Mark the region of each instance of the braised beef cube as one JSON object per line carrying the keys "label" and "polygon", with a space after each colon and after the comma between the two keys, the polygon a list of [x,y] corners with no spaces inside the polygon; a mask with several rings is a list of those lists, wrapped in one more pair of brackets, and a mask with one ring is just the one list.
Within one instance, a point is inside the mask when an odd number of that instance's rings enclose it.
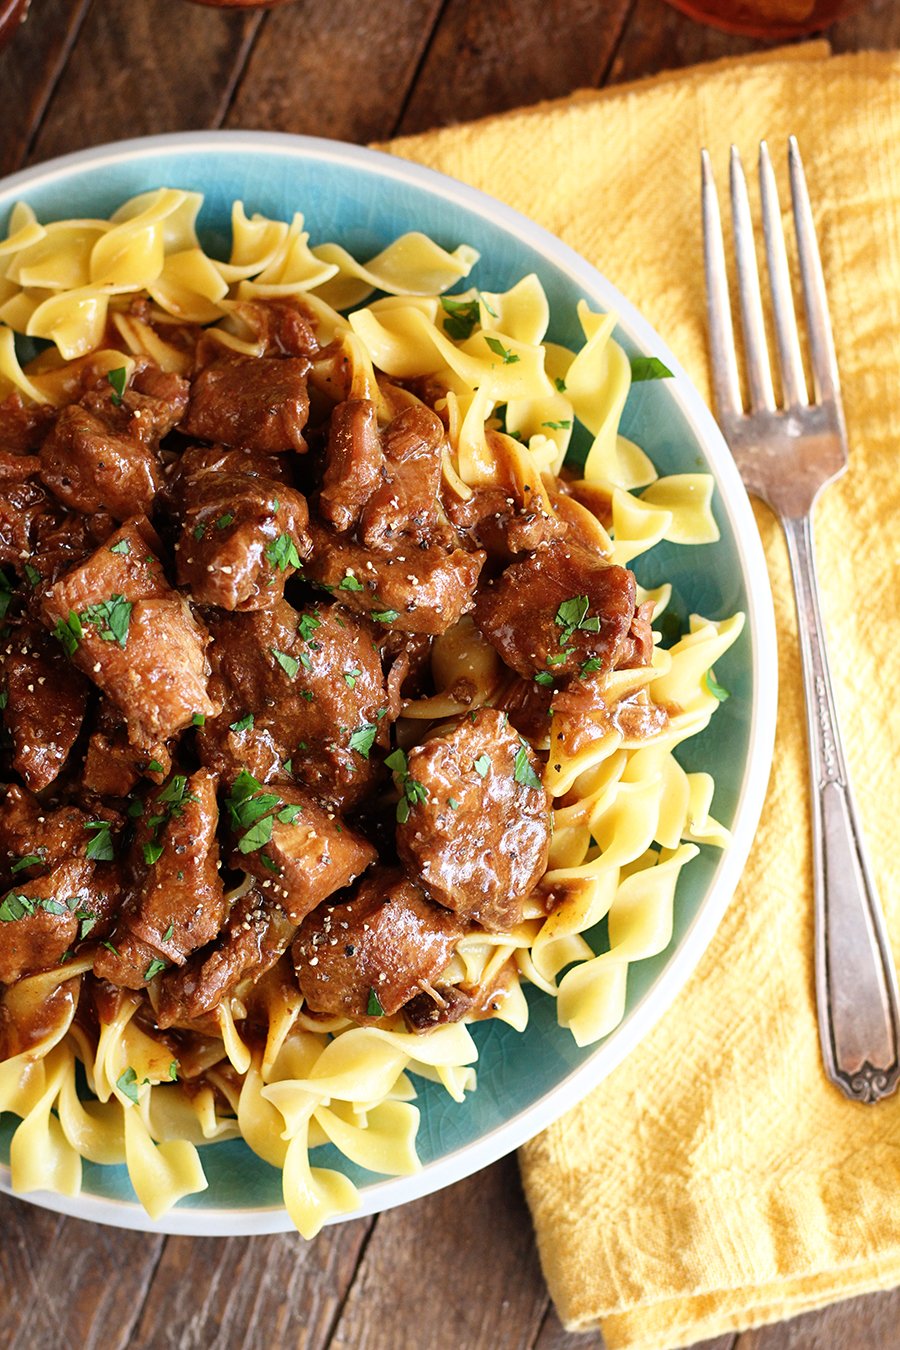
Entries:
{"label": "braised beef cube", "polygon": [[[74,857],[84,857],[91,843],[101,831],[86,828],[92,818],[77,807],[67,806],[49,809],[21,786],[10,785],[0,803],[0,885],[9,886],[15,876],[31,877]],[[112,856],[112,842],[106,848],[95,843],[91,852]],[[35,865],[22,868],[22,861],[27,858],[35,859]]]}
{"label": "braised beef cube", "polygon": [[371,548],[390,548],[397,541],[425,544],[451,544],[454,537],[439,520],[437,498],[442,476],[442,451],[445,440],[444,427],[437,415],[421,404],[401,411],[383,431],[385,464],[384,480],[371,495],[362,512],[359,531],[361,542]]}
{"label": "braised beef cube", "polygon": [[542,544],[563,534],[566,529],[560,519],[548,513],[540,492],[521,493],[518,489],[499,486],[475,487],[470,498],[462,499],[447,495],[446,508],[448,516],[462,538],[470,547],[483,549],[490,558],[508,562],[518,555],[535,550]]}
{"label": "braised beef cube", "polygon": [[36,404],[25,405],[18,391],[13,391],[0,404],[0,452],[16,455],[27,455],[37,450],[55,414],[54,408]]}
{"label": "braised beef cube", "polygon": [[306,914],[336,891],[350,884],[377,856],[373,846],[312,795],[299,787],[280,785],[262,790],[245,774],[237,779],[227,800],[237,846],[230,859],[231,867],[244,869],[262,881],[263,889],[295,925],[300,923]]}
{"label": "braised beef cube", "polygon": [[298,927],[258,889],[251,889],[236,901],[213,950],[207,954],[196,954],[181,970],[169,972],[161,978],[156,1022],[161,1027],[190,1024],[213,1012],[223,999],[234,994],[246,982],[254,983],[273,966],[287,949]]}
{"label": "braised beef cube", "polygon": [[10,984],[28,974],[53,968],[77,941],[86,924],[95,919],[98,906],[97,889],[93,883],[94,865],[83,859],[72,859],[58,865],[42,876],[17,883],[0,899],[0,984]]}
{"label": "braised beef cube", "polygon": [[116,528],[116,523],[106,510],[88,516],[78,512],[63,512],[58,509],[36,517],[33,535],[33,563],[40,573],[39,591],[44,590],[91,555]]}
{"label": "braised beef cube", "polygon": [[119,521],[140,511],[149,511],[161,481],[161,470],[155,447],[142,437],[140,417],[125,406],[93,408],[83,402],[62,408],[54,427],[42,444],[40,452],[42,480],[58,499],[69,507],[88,514],[104,508]]}
{"label": "braised beef cube", "polygon": [[188,446],[176,461],[170,466],[161,496],[176,514],[181,508],[185,486],[188,480],[208,474],[238,475],[277,481],[279,484],[287,481],[288,458],[275,456],[243,448],[218,445],[197,444]]}
{"label": "braised beef cube", "polygon": [[405,764],[397,770],[403,792],[401,820],[397,828],[397,849],[412,875],[433,900],[488,929],[506,932],[521,920],[523,902],[547,868],[551,832],[551,814],[548,796],[539,778],[541,764],[528,744],[509,726],[503,714],[493,709],[483,709],[458,718],[450,730],[410,750]]}
{"label": "braised beef cube", "polygon": [[[135,369],[130,385],[124,392],[123,403],[141,424],[140,436],[146,441],[158,443],[181,422],[187,409],[190,389],[189,382],[175,372],[163,370],[151,363]],[[112,402],[114,392],[111,388],[101,392],[102,400]]]}
{"label": "braised beef cube", "polygon": [[137,518],[127,522],[81,566],[59,580],[42,598],[43,619],[59,638],[74,664],[90,677],[125,717],[131,744],[145,747],[167,740],[190,723],[195,715],[213,715],[218,710],[207,695],[208,666],[204,650],[209,638],[183,597],[168,584],[153,548],[152,533],[146,523]]}
{"label": "braised beef cube", "polygon": [[308,416],[307,374],[309,362],[300,358],[264,358],[245,361],[222,358],[206,366],[193,380],[187,415],[181,429],[188,435],[269,453],[293,450],[303,452],[306,448],[303,432]]}
{"label": "braised beef cube", "polygon": [[0,485],[20,484],[40,477],[40,461],[37,455],[24,453],[19,454],[11,451],[0,449]]}
{"label": "braised beef cube", "polygon": [[238,757],[249,768],[270,754],[265,732],[280,750],[281,760],[291,760],[292,772],[320,795],[343,807],[357,803],[371,788],[379,769],[374,749],[388,745],[388,698],[372,627],[352,613],[334,606],[311,606],[300,613],[281,600],[270,609],[249,614],[209,616],[213,640],[209,659],[227,694],[224,713],[198,733],[202,755],[212,751]]}
{"label": "braised beef cube", "polygon": [[291,951],[301,992],[312,1011],[365,1021],[396,1012],[424,987],[438,979],[448,964],[464,927],[448,912],[431,903],[399,869],[379,868],[364,878],[347,901],[320,906],[304,920]]}
{"label": "braised beef cube", "polygon": [[384,478],[385,462],[378,427],[376,405],[369,400],[352,400],[337,404],[331,416],[323,484],[318,503],[318,510],[323,519],[340,532],[346,532],[358,523],[363,507]]}
{"label": "braised beef cube", "polygon": [[286,356],[311,358],[317,354],[319,347],[315,334],[316,320],[299,296],[260,298],[236,302],[234,311],[257,338],[266,342],[266,356]]}
{"label": "braised beef cube", "polygon": [[139,884],[124,906],[111,944],[116,950],[99,950],[93,967],[96,975],[122,987],[141,988],[168,964],[183,965],[190,953],[212,940],[218,933],[225,916],[224,888],[219,872],[219,854],[216,832],[218,821],[215,778],[203,768],[189,778],[175,774],[166,785],[146,798],[134,848],[137,855],[131,866],[143,873]]}
{"label": "braised beef cube", "polygon": [[49,495],[38,482],[22,478],[7,481],[0,485],[0,563],[13,567],[20,575],[25,576],[25,565],[34,566],[31,561],[38,522],[47,513],[51,503]]}
{"label": "braised beef cube", "polygon": [[142,776],[161,784],[171,770],[171,754],[166,744],[162,742],[139,749],[130,743],[126,724],[114,706],[106,698],[100,698],[95,727],[88,740],[81,782],[86,790],[104,797],[126,797]]}
{"label": "braised beef cube", "polygon": [[[458,549],[449,553],[441,547],[418,548],[411,541],[396,544],[394,552],[367,548],[310,521],[313,551],[304,568],[306,576],[333,591],[340,590],[341,603],[371,617],[375,623],[404,632],[437,634],[445,631],[471,608],[485,554]],[[348,589],[348,580],[359,583],[361,589]]]}
{"label": "braised beef cube", "polygon": [[81,728],[87,705],[88,682],[68,664],[57,644],[53,644],[46,634],[27,625],[13,626],[0,647],[0,687],[4,695],[3,723],[13,742],[12,765],[32,791],[39,792],[56,779],[63,767]]}
{"label": "braised beef cube", "polygon": [[205,473],[184,483],[181,507],[182,532],[176,545],[178,582],[199,602],[234,611],[270,607],[282,594],[285,581],[299,566],[312,547],[307,531],[308,512],[304,496],[276,480],[228,473]]}
{"label": "braised beef cube", "polygon": [[636,588],[633,575],[622,567],[611,565],[579,546],[557,541],[543,546],[523,562],[515,563],[480,591],[475,606],[475,622],[508,666],[527,678],[544,671],[558,677],[582,673],[587,661],[594,670],[599,660],[607,669],[616,666],[634,620]]}
{"label": "braised beef cube", "polygon": [[651,625],[655,606],[653,601],[648,601],[636,607],[630,628],[617,653],[616,662],[617,668],[635,668],[649,665],[652,660],[654,645],[654,637]]}
{"label": "braised beef cube", "polygon": [[379,646],[383,660],[388,667],[389,715],[393,721],[399,714],[402,699],[419,697],[425,694],[431,678],[431,661],[433,637],[427,634],[410,634],[388,629],[379,635]]}
{"label": "braised beef cube", "polygon": [[415,995],[403,1008],[403,1015],[410,1029],[417,1033],[427,1032],[439,1026],[461,1021],[478,1007],[478,1002],[472,995],[456,985],[438,985],[431,989]]}

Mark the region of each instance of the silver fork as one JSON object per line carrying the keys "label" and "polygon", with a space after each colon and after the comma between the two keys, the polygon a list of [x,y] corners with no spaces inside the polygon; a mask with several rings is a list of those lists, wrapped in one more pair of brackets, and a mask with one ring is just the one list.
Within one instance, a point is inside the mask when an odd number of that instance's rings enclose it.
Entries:
{"label": "silver fork", "polygon": [[802,164],[795,138],[790,138],[788,151],[791,192],[815,394],[808,398],[774,172],[765,141],[760,144],[759,167],[763,225],[782,397],[777,404],[770,368],[746,180],[736,146],[732,148],[729,182],[750,409],[743,406],[734,341],[720,215],[708,152],[702,151],[702,202],[709,327],[714,389],[720,424],[748,491],[763,499],[778,515],[786,536],[798,615],[810,759],[813,832],[816,984],[820,1043],[827,1077],[850,1098],[871,1104],[894,1092],[900,1080],[900,1019],[896,976],[850,786],[832,692],[815,572],[811,511],[820,490],[846,470],[846,434],[823,276]]}

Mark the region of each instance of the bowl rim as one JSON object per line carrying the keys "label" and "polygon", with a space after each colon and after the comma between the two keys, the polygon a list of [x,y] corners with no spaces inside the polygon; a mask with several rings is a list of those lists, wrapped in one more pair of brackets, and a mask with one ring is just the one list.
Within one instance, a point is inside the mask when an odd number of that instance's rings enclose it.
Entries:
{"label": "bowl rim", "polygon": [[[359,1207],[328,1222],[361,1218],[424,1197],[486,1167],[526,1142],[577,1104],[614,1070],[664,1015],[693,972],[728,907],[752,846],[765,796],[773,754],[777,697],[777,645],[773,605],[764,553],[749,499],[721,430],[683,367],[654,328],[605,276],[561,239],[517,210],[450,175],[384,151],[318,137],[267,131],[215,130],[166,133],[98,145],[28,167],[0,180],[0,208],[5,209],[19,192],[92,169],[167,153],[177,156],[212,150],[235,154],[259,152],[341,164],[448,199],[521,239],[564,274],[586,298],[616,312],[619,327],[640,349],[659,356],[674,374],[667,388],[712,467],[719,491],[719,503],[731,530],[747,594],[747,626],[750,639],[751,708],[746,759],[734,810],[731,846],[720,857],[705,894],[665,969],[627,1012],[621,1023],[549,1092],[485,1134],[426,1165],[411,1176],[382,1179],[364,1187]],[[18,1193],[11,1189],[9,1167],[0,1161],[0,1192],[67,1216],[137,1231],[190,1236],[238,1236],[289,1232],[294,1228],[283,1206],[199,1208],[175,1208],[153,1222],[137,1201],[109,1199],[84,1192],[72,1197],[41,1191]]]}

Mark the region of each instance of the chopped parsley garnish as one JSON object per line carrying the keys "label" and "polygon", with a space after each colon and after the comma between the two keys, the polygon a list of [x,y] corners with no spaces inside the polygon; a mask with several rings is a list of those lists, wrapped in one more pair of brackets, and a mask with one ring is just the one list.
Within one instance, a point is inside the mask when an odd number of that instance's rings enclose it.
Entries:
{"label": "chopped parsley garnish", "polygon": [[493,353],[501,358],[504,364],[512,364],[519,361],[520,357],[505,346],[499,339],[488,336],[485,336],[485,341],[487,345]]}
{"label": "chopped parsley garnish", "polygon": [[170,923],[168,927],[164,933],[162,939],[165,942],[169,942],[173,936],[174,930],[174,924]]}
{"label": "chopped parsley garnish", "polygon": [[217,518],[215,522],[215,528],[218,530],[223,530],[232,524],[235,518],[232,512],[228,512]]}
{"label": "chopped parsley garnish", "polygon": [[567,387],[564,379],[560,377],[556,377],[554,381],[557,390],[562,393],[566,392]]}
{"label": "chopped parsley garnish", "polygon": [[199,541],[203,539],[205,535],[205,525],[199,524],[193,528],[192,533],[195,540]]}
{"label": "chopped parsley garnish", "polygon": [[98,916],[87,910],[79,909],[76,912],[76,918],[80,921],[79,936],[79,940],[84,940],[95,926],[98,921]]}
{"label": "chopped parsley garnish", "polygon": [[719,702],[723,702],[730,697],[730,691],[717,682],[710,669],[706,673],[705,677],[707,689]]}
{"label": "chopped parsley garnish", "polygon": [[132,819],[138,819],[144,814],[144,805],[140,800],[136,799],[131,801],[127,809],[127,815]]}
{"label": "chopped parsley garnish", "polygon": [[67,654],[70,658],[77,649],[83,633],[82,625],[78,615],[74,610],[70,610],[67,621],[59,618],[52,633],[62,645]]}
{"label": "chopped parsley garnish", "polygon": [[593,673],[601,669],[603,664],[602,658],[595,656],[587,659],[580,665],[580,674],[583,676]]}
{"label": "chopped parsley garnish", "polygon": [[297,630],[298,634],[304,641],[309,642],[315,629],[319,627],[321,621],[315,616],[308,614],[303,614],[300,619]]}
{"label": "chopped parsley garnish", "polygon": [[156,975],[167,968],[168,962],[155,957],[149,964],[143,976],[144,981],[148,982],[153,979]]}
{"label": "chopped parsley garnish", "polygon": [[631,359],[631,372],[632,382],[635,383],[668,378],[673,378],[672,373],[658,357],[639,356]]}
{"label": "chopped parsley garnish", "polygon": [[89,605],[80,617],[82,621],[96,627],[102,640],[107,641],[114,641],[123,649],[126,644],[133,605],[121,594],[114,594],[108,600]]}
{"label": "chopped parsley garnish", "polygon": [[545,686],[552,686],[554,682],[554,677],[552,673],[548,671],[541,671],[534,675],[534,681],[540,685]]}
{"label": "chopped parsley garnish", "polygon": [[598,616],[588,617],[589,601],[586,595],[572,597],[560,604],[555,615],[555,622],[563,630],[559,640],[562,647],[567,644],[576,630],[600,632],[600,620]]}
{"label": "chopped parsley garnish", "polygon": [[546,421],[541,424],[543,426],[552,429],[571,429],[572,423],[571,419],[564,419],[566,420],[552,421]]}
{"label": "chopped parsley garnish", "polygon": [[4,690],[0,692],[0,711],[4,710],[7,706],[8,702],[8,691]]}
{"label": "chopped parsley garnish", "polygon": [[288,533],[283,533],[265,548],[266,556],[271,565],[281,571],[285,571],[290,567],[298,570],[301,566],[301,561],[293,537]]}
{"label": "chopped parsley garnish", "polygon": [[457,300],[450,296],[440,296],[440,303],[445,313],[444,330],[452,339],[460,341],[469,338],[480,322],[480,308],[478,299]]}
{"label": "chopped parsley garnish", "polygon": [[487,754],[482,753],[473,763],[473,767],[476,772],[481,778],[485,778],[490,767],[491,761]]}
{"label": "chopped parsley garnish", "polygon": [[146,866],[153,866],[160,858],[164,850],[164,844],[154,841],[150,841],[143,844],[143,855]]}
{"label": "chopped parsley garnish", "polygon": [[109,548],[109,551],[114,554],[121,555],[128,555],[131,550],[129,541],[127,539],[123,538]]}
{"label": "chopped parsley garnish", "polygon": [[343,678],[345,682],[350,689],[354,689],[357,678],[361,675],[361,671],[358,669],[351,669],[343,672]]}
{"label": "chopped parsley garnish", "polygon": [[282,870],[266,852],[260,852],[260,860],[263,866],[269,871],[276,875],[281,875]]}
{"label": "chopped parsley garnish", "polygon": [[349,741],[349,748],[368,759],[377,731],[377,726],[373,724],[364,724],[351,733]]}
{"label": "chopped parsley garnish", "polygon": [[288,654],[273,648],[272,653],[281,668],[290,679],[294,679],[298,672],[300,665],[299,661]]}
{"label": "chopped parsley garnish", "polygon": [[122,405],[124,392],[127,384],[127,369],[123,366],[107,372],[107,379],[113,390],[111,397],[112,404],[117,407]]}
{"label": "chopped parsley garnish", "polygon": [[388,624],[396,620],[399,616],[399,612],[393,609],[387,609],[382,611],[371,611],[371,618],[376,622]]}
{"label": "chopped parsley garnish", "polygon": [[150,760],[147,767],[149,772],[160,774],[165,772],[163,765],[155,758]]}
{"label": "chopped parsley garnish", "polygon": [[0,903],[0,922],[5,923],[13,922],[34,914],[41,909],[49,913],[59,915],[67,913],[67,908],[52,898],[34,897],[29,897],[23,893],[10,892]]}
{"label": "chopped parsley garnish", "polygon": [[453,810],[457,810],[459,806],[459,802],[455,798],[451,797],[447,799],[449,805]]}
{"label": "chopped parsley garnish", "polygon": [[180,816],[185,802],[198,802],[196,795],[186,792],[187,784],[187,776],[182,774],[176,774],[165,788],[156,797],[157,803],[166,806],[171,815]]}
{"label": "chopped parsley garnish", "polygon": [[364,590],[364,586],[355,576],[348,572],[344,577],[339,584],[338,589],[347,591],[356,592]]}
{"label": "chopped parsley garnish", "polygon": [[408,820],[411,807],[426,800],[429,794],[425,785],[411,777],[408,770],[408,760],[404,751],[398,747],[386,758],[385,765],[395,774],[403,794],[397,805],[396,814],[397,821],[402,824]]}
{"label": "chopped parsley garnish", "polygon": [[257,851],[271,840],[274,821],[270,812],[279,805],[280,798],[275,794],[263,792],[260,782],[246,770],[241,770],[234,782],[230,793],[225,802],[234,832],[245,831],[238,842],[239,851],[245,854]]}
{"label": "chopped parsley garnish", "polygon": [[254,726],[254,717],[253,713],[247,713],[244,717],[231,724],[229,729],[233,732],[240,734],[250,729]]}
{"label": "chopped parsley garnish", "polygon": [[117,957],[121,957],[118,950],[110,940],[102,940],[101,945],[112,953]]}
{"label": "chopped parsley garnish", "polygon": [[295,803],[287,803],[277,813],[277,819],[280,823],[287,824],[293,824],[298,816],[302,814],[303,808],[301,804]]}
{"label": "chopped parsley garnish", "polygon": [[194,713],[192,717],[192,725],[196,727],[201,727],[205,725],[206,715],[199,713]]}
{"label": "chopped parsley garnish", "polygon": [[384,1009],[380,1001],[377,993],[373,986],[369,991],[366,1012],[368,1016],[375,1017],[380,1017],[384,1016]]}
{"label": "chopped parsley garnish", "polygon": [[516,782],[530,788],[541,788],[541,781],[535,772],[530,762],[527,743],[520,739],[520,746],[516,754],[514,769],[514,778]]}
{"label": "chopped parsley garnish", "polygon": [[169,1079],[172,1081],[177,1081],[178,1077],[178,1063],[174,1060],[170,1062],[169,1071]]}
{"label": "chopped parsley garnish", "polygon": [[12,587],[9,579],[6,575],[2,568],[0,568],[0,619],[6,616],[12,597]]}
{"label": "chopped parsley garnish", "polygon": [[85,856],[89,859],[96,861],[111,861],[114,857],[114,850],[111,835],[111,826],[110,822],[103,820],[85,822],[85,830],[94,832],[93,836],[87,846]]}
{"label": "chopped parsley garnish", "polygon": [[40,573],[31,563],[24,563],[24,571],[29,584],[34,588],[39,584],[42,578]]}
{"label": "chopped parsley garnish", "polygon": [[29,854],[19,859],[10,867],[11,875],[34,865],[42,864],[44,860],[39,854]]}
{"label": "chopped parsley garnish", "polygon": [[254,824],[250,826],[238,841],[238,848],[241,853],[245,854],[257,851],[271,840],[274,824],[274,817],[270,814],[261,816]]}
{"label": "chopped parsley garnish", "polygon": [[137,1075],[133,1067],[127,1066],[116,1082],[116,1087],[130,1100],[136,1105],[138,1102],[138,1086]]}

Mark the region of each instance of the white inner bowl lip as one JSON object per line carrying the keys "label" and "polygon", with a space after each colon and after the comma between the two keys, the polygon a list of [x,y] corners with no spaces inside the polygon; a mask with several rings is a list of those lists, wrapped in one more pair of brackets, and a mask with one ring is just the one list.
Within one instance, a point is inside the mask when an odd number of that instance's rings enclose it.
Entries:
{"label": "white inner bowl lip", "polygon": [[[674,374],[666,390],[677,403],[715,473],[721,505],[733,534],[747,593],[747,618],[751,649],[752,703],[746,763],[736,804],[731,846],[722,855],[699,907],[666,968],[595,1051],[550,1092],[483,1136],[428,1164],[413,1176],[385,1179],[364,1187],[359,1208],[331,1222],[363,1217],[420,1198],[468,1176],[511,1152],[576,1105],[624,1059],[664,1014],[693,971],[723,917],[742,872],[756,832],[765,795],[773,751],[777,700],[777,640],[766,562],[749,500],[721,431],[675,355],[641,314],[603,275],[563,241],[516,210],[465,183],[417,163],[376,150],[315,137],[273,132],[208,131],[170,133],[101,145],[22,170],[0,181],[0,209],[5,209],[31,187],[50,184],[73,173],[167,154],[262,152],[347,166],[448,199],[521,239],[570,280],[588,298],[617,314],[618,326],[642,352],[659,356]],[[293,1226],[283,1206],[207,1209],[175,1208],[154,1223],[138,1203],[86,1194],[71,1197],[45,1192],[13,1193],[8,1166],[0,1163],[0,1191],[68,1216],[131,1230],[190,1236],[241,1236],[291,1231]]]}

